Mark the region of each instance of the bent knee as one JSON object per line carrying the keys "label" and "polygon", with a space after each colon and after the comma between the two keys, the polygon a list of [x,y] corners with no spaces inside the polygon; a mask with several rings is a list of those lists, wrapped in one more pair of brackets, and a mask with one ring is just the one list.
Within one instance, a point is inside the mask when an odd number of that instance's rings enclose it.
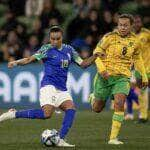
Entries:
{"label": "bent knee", "polygon": [[94,112],[99,113],[104,109],[101,107],[94,107],[93,105],[92,109]]}
{"label": "bent knee", "polygon": [[52,114],[50,111],[44,111],[44,115],[45,119],[51,118]]}

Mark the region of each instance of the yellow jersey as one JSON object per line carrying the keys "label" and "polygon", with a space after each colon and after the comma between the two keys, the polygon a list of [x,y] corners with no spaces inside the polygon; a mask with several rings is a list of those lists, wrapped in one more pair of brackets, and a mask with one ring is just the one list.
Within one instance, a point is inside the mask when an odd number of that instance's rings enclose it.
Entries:
{"label": "yellow jersey", "polygon": [[131,76],[131,70],[130,72],[131,65],[134,61],[135,67],[136,65],[138,69],[142,76],[145,82],[146,81],[147,83],[147,78],[142,58],[140,53],[141,49],[141,45],[138,39],[134,33],[130,33],[128,36],[124,37],[121,36],[118,31],[113,31],[115,32],[111,32],[105,35],[104,36],[100,42],[98,43],[96,48],[94,51],[94,53],[99,52],[104,53],[106,54],[106,58],[97,58],[95,62],[97,67],[98,72],[107,71],[110,75],[114,76],[119,75],[123,75],[129,77]]}
{"label": "yellow jersey", "polygon": [[141,53],[143,60],[146,71],[146,73],[150,73],[150,30],[146,29],[147,28],[142,28],[140,32],[137,34],[136,35],[139,40],[140,41],[142,46]]}

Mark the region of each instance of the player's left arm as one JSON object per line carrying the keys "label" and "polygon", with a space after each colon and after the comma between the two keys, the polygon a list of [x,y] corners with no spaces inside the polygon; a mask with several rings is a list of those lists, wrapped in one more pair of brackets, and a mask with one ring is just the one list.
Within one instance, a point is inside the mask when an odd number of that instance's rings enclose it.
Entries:
{"label": "player's left arm", "polygon": [[138,45],[136,49],[135,50],[133,57],[133,59],[135,67],[140,73],[142,77],[143,88],[144,87],[148,85],[148,79],[146,73],[146,72],[143,61],[141,54],[141,45],[139,42]]}
{"label": "player's left arm", "polygon": [[83,60],[75,50],[73,50],[73,59],[80,67],[85,68],[89,66],[93,63],[94,63],[97,57],[101,57],[101,54],[100,53],[96,53],[92,55],[92,56],[88,58]]}

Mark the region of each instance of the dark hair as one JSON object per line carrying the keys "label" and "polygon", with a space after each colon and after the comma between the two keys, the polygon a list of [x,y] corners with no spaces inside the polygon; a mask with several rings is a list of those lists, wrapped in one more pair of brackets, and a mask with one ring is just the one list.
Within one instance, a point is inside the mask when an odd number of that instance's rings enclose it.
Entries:
{"label": "dark hair", "polygon": [[56,25],[55,25],[51,27],[49,33],[54,32],[61,32],[63,35],[63,29],[60,27]]}
{"label": "dark hair", "polygon": [[121,18],[126,18],[130,20],[131,26],[133,24],[134,20],[132,15],[130,14],[122,14],[119,16],[119,20]]}
{"label": "dark hair", "polygon": [[141,20],[142,21],[143,21],[143,17],[141,15],[137,14],[133,16],[135,17],[133,18],[140,18]]}

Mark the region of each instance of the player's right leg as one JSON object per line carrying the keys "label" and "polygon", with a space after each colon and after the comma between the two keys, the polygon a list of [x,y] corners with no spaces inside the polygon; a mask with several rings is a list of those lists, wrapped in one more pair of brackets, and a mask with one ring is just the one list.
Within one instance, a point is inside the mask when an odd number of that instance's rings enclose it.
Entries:
{"label": "player's right leg", "polygon": [[34,109],[20,110],[18,111],[14,109],[10,109],[8,112],[4,113],[0,116],[0,122],[11,119],[23,118],[34,119],[45,119],[50,118],[54,110],[54,106],[48,105],[43,106],[41,109]]}
{"label": "player's right leg", "polygon": [[114,113],[112,119],[112,126],[111,130],[110,139],[108,143],[108,144],[112,144],[116,145],[123,144],[123,142],[119,141],[118,138],[117,138],[120,131],[121,126],[124,119],[124,102],[125,104],[126,97],[129,93],[130,87],[129,83],[129,79],[125,77],[119,76],[121,77],[115,77],[114,80],[114,86],[112,88],[112,93],[114,96]]}
{"label": "player's right leg", "polygon": [[41,109],[33,109],[23,110],[17,111],[13,109],[10,109],[8,112],[4,113],[0,116],[0,122],[11,119],[20,118],[38,119],[45,119],[50,118],[55,108],[55,92],[53,86],[46,86],[40,89],[40,99]]}
{"label": "player's right leg", "polygon": [[107,87],[107,80],[103,79],[99,74],[96,74],[94,81],[94,90],[92,94],[90,94],[89,99],[90,104],[91,102],[92,110],[95,112],[100,113],[103,109],[105,106],[105,104],[110,92],[109,91],[109,87]]}

